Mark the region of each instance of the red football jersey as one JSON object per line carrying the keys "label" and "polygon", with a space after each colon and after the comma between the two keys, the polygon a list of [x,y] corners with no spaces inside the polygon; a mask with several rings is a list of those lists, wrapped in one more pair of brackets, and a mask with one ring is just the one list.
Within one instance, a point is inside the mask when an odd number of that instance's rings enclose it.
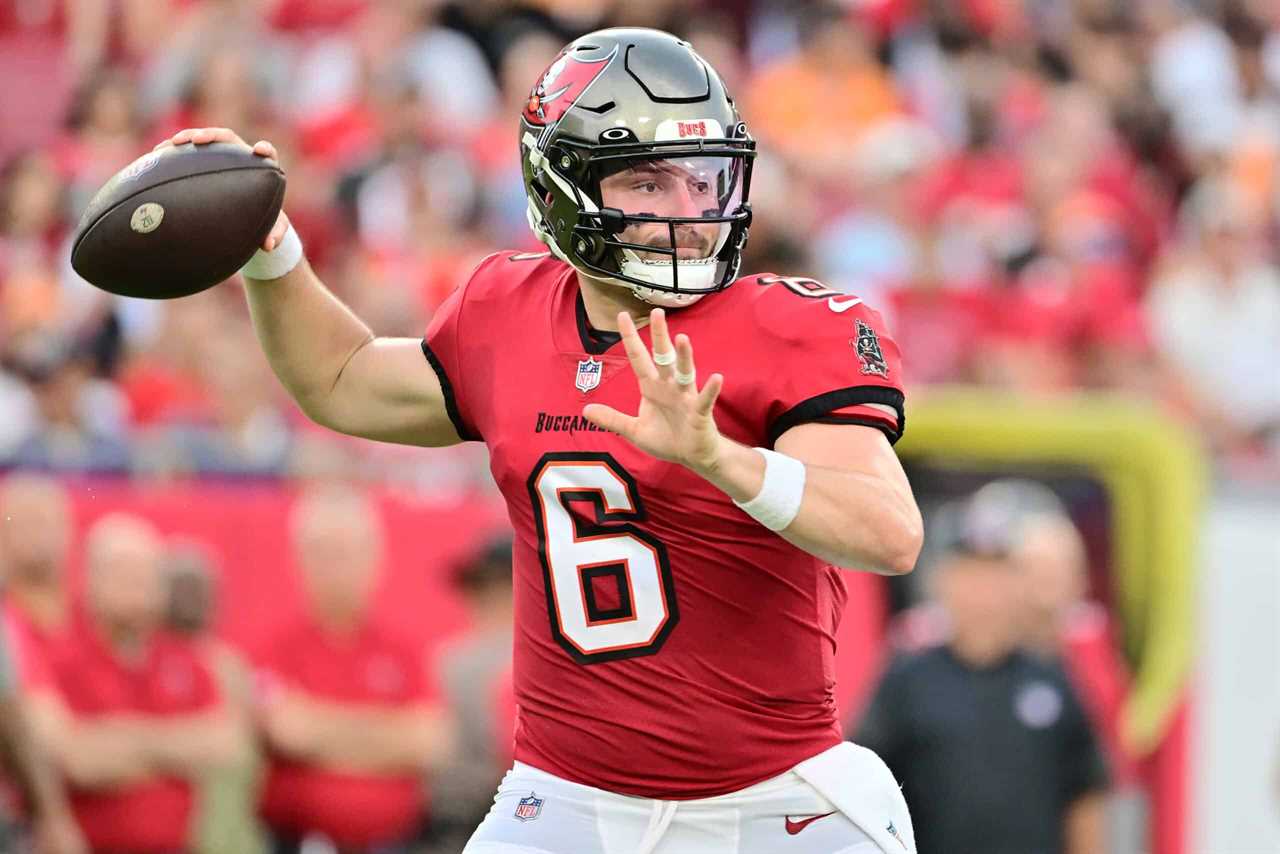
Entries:
{"label": "red football jersey", "polygon": [[[834,633],[847,592],[840,573],[750,519],[721,491],[680,465],[657,460],[580,416],[585,403],[600,402],[634,414],[641,396],[617,334],[590,329],[573,268],[544,254],[496,253],[437,311],[422,345],[442,383],[450,415],[463,438],[484,441],[514,529],[516,759],[564,778],[618,793],[665,799],[703,798],[735,791],[780,773],[841,741],[833,690]],[[854,297],[827,290],[811,279],[749,276],[687,308],[668,311],[670,329],[690,335],[702,378],[721,371],[726,381],[714,414],[721,433],[748,446],[769,446],[791,426],[817,421],[868,425],[896,440],[903,426],[900,357],[877,315]]]}

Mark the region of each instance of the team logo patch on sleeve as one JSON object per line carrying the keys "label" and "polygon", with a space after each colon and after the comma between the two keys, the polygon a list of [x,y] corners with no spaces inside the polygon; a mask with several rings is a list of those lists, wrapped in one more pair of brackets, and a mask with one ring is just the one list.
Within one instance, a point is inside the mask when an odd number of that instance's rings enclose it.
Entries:
{"label": "team logo patch on sleeve", "polygon": [[857,338],[851,341],[862,364],[862,373],[883,377],[887,377],[889,372],[887,364],[884,358],[878,338],[874,330],[861,319],[856,320]]}
{"label": "team logo patch on sleeve", "polygon": [[601,378],[602,370],[602,362],[590,357],[578,362],[575,380],[575,386],[579,391],[586,393],[598,386]]}
{"label": "team logo patch on sleeve", "polygon": [[514,817],[523,822],[531,821],[539,817],[545,799],[538,798],[535,792],[531,791],[530,795],[520,799],[515,808]]}

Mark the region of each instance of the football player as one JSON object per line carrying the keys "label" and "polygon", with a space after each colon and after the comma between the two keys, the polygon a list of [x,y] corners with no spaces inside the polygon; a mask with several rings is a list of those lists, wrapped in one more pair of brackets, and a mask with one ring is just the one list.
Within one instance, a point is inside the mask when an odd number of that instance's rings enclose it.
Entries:
{"label": "football player", "polygon": [[[244,273],[255,330],[278,377],[310,418],[341,433],[426,447],[483,440],[514,525],[516,760],[465,854],[755,854],[914,851],[909,815],[895,782],[875,754],[842,741],[833,695],[834,634],[847,592],[839,568],[891,574],[910,572],[921,544],[922,520],[892,445],[904,428],[900,359],[879,315],[855,297],[829,290],[813,279],[737,274],[748,232],[754,143],[717,73],[684,42],[652,29],[611,29],[589,34],[568,45],[533,87],[518,130],[530,224],[547,253],[494,253],[437,311],[423,340],[378,338],[316,278],[284,213]],[[161,145],[240,140],[229,129],[186,129]],[[274,158],[274,147],[262,140],[252,150]]]}

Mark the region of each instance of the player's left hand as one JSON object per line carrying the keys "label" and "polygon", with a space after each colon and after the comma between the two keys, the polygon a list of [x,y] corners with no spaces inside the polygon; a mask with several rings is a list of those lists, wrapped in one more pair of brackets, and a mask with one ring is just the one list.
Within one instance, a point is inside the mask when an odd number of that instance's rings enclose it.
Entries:
{"label": "player's left hand", "polygon": [[[713,374],[698,390],[692,345],[687,335],[680,333],[672,342],[663,309],[655,309],[649,314],[653,356],[644,344],[630,315],[624,312],[618,315],[619,328],[630,364],[639,384],[641,399],[637,415],[628,415],[604,404],[587,404],[582,414],[595,425],[621,435],[641,450],[657,458],[679,463],[699,473],[711,470],[717,461],[723,439],[712,416],[714,405],[723,385],[723,375]],[[664,364],[672,353],[675,357],[673,363]]]}

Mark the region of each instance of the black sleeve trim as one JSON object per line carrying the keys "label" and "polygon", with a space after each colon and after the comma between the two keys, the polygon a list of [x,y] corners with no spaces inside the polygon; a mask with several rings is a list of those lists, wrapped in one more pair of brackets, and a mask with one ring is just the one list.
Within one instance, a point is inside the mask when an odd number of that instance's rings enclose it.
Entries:
{"label": "black sleeve trim", "polygon": [[462,418],[458,407],[453,387],[443,365],[431,349],[424,338],[421,342],[421,348],[426,359],[438,377],[442,389],[446,411],[448,416],[460,438],[466,441],[483,441],[482,436],[477,432],[469,428]]}
{"label": "black sleeve trim", "polygon": [[[840,389],[807,399],[787,410],[770,425],[767,435],[767,446],[772,448],[778,438],[790,429],[804,423],[846,423],[872,426],[884,431],[891,444],[896,443],[905,429],[904,395],[899,390],[883,386],[865,385]],[[833,414],[836,410],[867,404],[889,405],[898,414],[896,431],[885,424],[861,417]]]}
{"label": "black sleeve trim", "polygon": [[890,444],[894,444],[901,435],[883,421],[868,418],[853,416],[831,415],[810,419],[806,423],[820,423],[864,426],[877,429],[884,433]]}

